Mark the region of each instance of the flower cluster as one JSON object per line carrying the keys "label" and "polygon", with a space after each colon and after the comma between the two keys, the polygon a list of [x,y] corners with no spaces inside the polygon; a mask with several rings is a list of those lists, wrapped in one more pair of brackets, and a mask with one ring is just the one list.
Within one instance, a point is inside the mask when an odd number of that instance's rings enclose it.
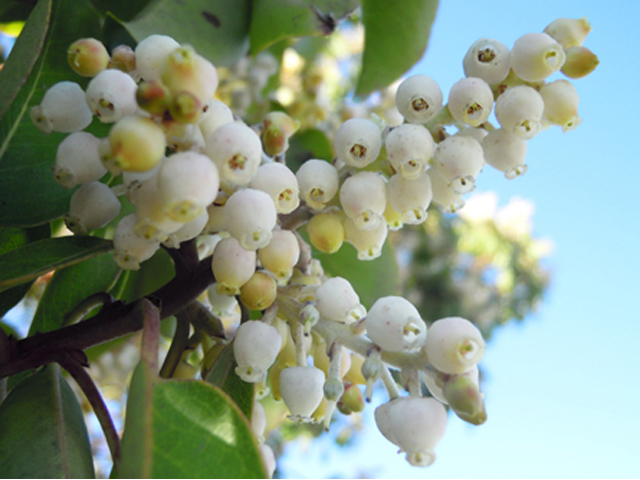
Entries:
{"label": "flower cluster", "polygon": [[[212,311],[218,316],[233,309],[239,300],[247,309],[263,313],[260,319],[244,321],[236,330],[233,347],[238,377],[261,386],[258,391],[284,401],[294,422],[323,422],[328,429],[335,408],[344,414],[361,411],[377,380],[383,381],[391,400],[375,410],[377,426],[387,439],[405,452],[412,465],[430,465],[435,458],[434,447],[444,434],[447,420],[445,404],[467,423],[480,424],[487,420],[477,369],[486,347],[480,331],[468,320],[458,317],[424,320],[410,302],[399,296],[380,297],[367,312],[350,282],[340,277],[328,278],[297,229],[304,225],[310,244],[323,253],[337,252],[345,241],[354,246],[361,261],[379,257],[390,230],[425,222],[432,201],[447,212],[459,211],[486,163],[512,179],[526,172],[527,141],[551,124],[568,131],[580,125],[577,93],[569,80],[546,81],[558,70],[570,78],[580,78],[595,68],[598,59],[581,45],[590,29],[586,20],[559,19],[541,32],[521,36],[510,49],[497,40],[482,38],[472,45],[463,60],[465,77],[451,87],[446,106],[440,86],[426,74],[410,76],[399,85],[394,102],[405,123],[389,128],[378,117],[349,119],[340,124],[333,139],[335,160],[309,159],[294,172],[285,164],[289,142],[300,126],[294,118],[280,111],[266,112],[258,125],[247,125],[215,96],[219,83],[217,69],[191,47],[161,34],[145,38],[133,49],[121,45],[110,53],[95,39],[80,39],[69,48],[69,64],[78,75],[92,77],[85,91],[75,82],[66,81],[53,85],[30,113],[34,124],[43,131],[70,133],[59,145],[52,174],[64,188],[75,188],[65,223],[75,234],[84,234],[118,220],[113,237],[116,261],[123,269],[136,270],[162,246],[177,249],[182,242],[199,238],[202,258],[210,255],[215,284],[206,291]],[[254,74],[245,73],[257,85],[264,85],[276,66],[265,56]],[[108,136],[100,139],[85,131],[94,118],[112,125]],[[258,402],[252,419],[256,435],[262,439],[265,422]],[[125,196],[135,212],[121,216],[121,196]],[[262,443],[264,460],[273,471],[273,453]],[[488,120],[493,111],[500,126],[496,129]],[[453,136],[444,128],[452,124],[459,128]],[[400,397],[398,383],[410,394]],[[388,366],[399,369],[395,380]],[[432,396],[423,397],[423,384]]]}

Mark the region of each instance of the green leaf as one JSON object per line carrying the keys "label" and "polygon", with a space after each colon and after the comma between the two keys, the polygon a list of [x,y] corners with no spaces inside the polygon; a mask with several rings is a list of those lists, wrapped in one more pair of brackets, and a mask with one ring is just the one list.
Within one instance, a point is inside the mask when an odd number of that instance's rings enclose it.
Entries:
{"label": "green leaf", "polygon": [[149,4],[153,3],[154,0],[91,0],[92,3],[98,11],[105,15],[109,12],[122,21],[128,21],[133,19],[143,11]]}
{"label": "green leaf", "polygon": [[356,249],[351,245],[345,243],[337,253],[328,254],[315,251],[313,256],[321,262],[325,272],[332,276],[340,276],[350,281],[360,298],[361,303],[368,309],[379,297],[400,294],[401,288],[399,270],[395,257],[394,249],[386,242],[383,248],[381,256],[376,259],[368,261],[358,260]]}
{"label": "green leaf", "polygon": [[90,444],[82,410],[71,388],[62,376],[58,365],[50,365],[26,378],[11,391],[0,407],[0,475],[5,478],[94,478],[93,463]]}
{"label": "green leaf", "polygon": [[164,34],[175,38],[179,43],[192,45],[198,53],[210,60],[217,66],[228,66],[234,64],[247,53],[249,47],[248,40],[251,5],[251,0],[191,0],[187,2],[171,0],[156,0],[139,16],[125,25],[138,42],[152,34]]}
{"label": "green leaf", "polygon": [[169,255],[164,249],[159,249],[152,257],[141,264],[140,270],[134,271],[125,271],[113,290],[113,295],[118,299],[130,302],[145,296],[153,292],[168,283],[175,275],[174,265]]}
{"label": "green leaf", "polygon": [[[0,255],[30,242],[46,238],[50,236],[50,229],[47,224],[42,226],[30,229],[0,227]],[[22,299],[31,286],[31,282],[16,286],[0,293],[0,317],[2,317]]]}
{"label": "green leaf", "polygon": [[294,172],[306,161],[310,159],[322,159],[330,161],[334,158],[333,149],[331,143],[324,132],[318,129],[307,129],[295,133],[290,140],[290,145],[286,155],[287,164]]}
{"label": "green leaf", "polygon": [[362,0],[363,22],[365,29],[365,44],[362,62],[362,68],[356,89],[356,95],[364,96],[387,86],[399,78],[423,57],[427,47],[432,25],[435,19],[439,0],[404,0],[396,2],[385,0]]}
{"label": "green leaf", "polygon": [[37,333],[43,333],[57,329],[63,326],[65,316],[83,300],[93,294],[107,291],[114,281],[120,269],[110,254],[103,254],[98,256],[55,272],[48,284],[40,301],[30,328],[29,335]]}
{"label": "green leaf", "polygon": [[241,410],[247,418],[251,419],[254,400],[254,384],[245,382],[235,373],[236,362],[234,357],[232,344],[228,344],[224,349],[214,364],[211,371],[206,379],[207,382],[218,387],[228,394],[231,398]]}
{"label": "green leaf", "polygon": [[16,0],[14,1],[5,1],[0,4],[0,23],[8,23],[20,21],[25,21],[34,8],[34,5],[27,2],[20,2]]}
{"label": "green leaf", "polygon": [[[67,211],[72,191],[62,188],[55,182],[51,173],[51,167],[54,163],[57,146],[65,135],[60,133],[45,135],[32,124],[29,115],[29,108],[40,103],[47,88],[60,81],[67,80],[77,81],[82,87],[89,81],[74,74],[67,63],[67,50],[69,45],[79,38],[96,36],[100,31],[99,16],[87,0],[42,0],[37,6],[27,23],[25,31],[34,33],[26,36],[20,35],[4,69],[0,73],[0,83],[11,91],[4,101],[12,101],[0,123],[0,214],[0,225],[25,226],[41,224],[61,216]],[[107,127],[96,120],[93,125],[93,132],[104,132]],[[36,33],[46,31],[46,36],[42,45],[37,42]],[[16,95],[16,82],[24,82]],[[18,71],[22,75],[17,79]]]}
{"label": "green leaf", "polygon": [[52,7],[52,0],[38,2],[20,35],[20,40],[15,43],[11,57],[7,61],[0,76],[3,87],[0,91],[0,118],[2,118],[25,82],[36,61],[39,54],[43,47]]}
{"label": "green leaf", "polygon": [[255,439],[246,418],[229,397],[217,388],[202,381],[192,380],[160,380],[141,363],[134,373],[127,405],[125,425],[122,443],[122,458],[116,468],[119,478],[264,478],[265,474]]}
{"label": "green leaf", "polygon": [[327,35],[333,32],[338,21],[357,8],[359,1],[353,0],[255,0],[253,8],[250,33],[251,54],[254,55],[278,41],[289,38],[311,36]]}
{"label": "green leaf", "polygon": [[68,266],[99,255],[113,249],[112,242],[101,238],[86,236],[68,236],[41,240],[25,245],[0,255],[0,291],[34,279],[50,271]]}

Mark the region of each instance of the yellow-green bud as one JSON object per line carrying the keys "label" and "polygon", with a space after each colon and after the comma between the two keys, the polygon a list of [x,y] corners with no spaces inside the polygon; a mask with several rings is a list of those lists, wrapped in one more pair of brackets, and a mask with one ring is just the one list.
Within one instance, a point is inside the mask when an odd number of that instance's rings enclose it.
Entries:
{"label": "yellow-green bud", "polygon": [[581,46],[575,46],[565,49],[566,60],[561,70],[564,75],[572,79],[576,79],[584,77],[593,72],[600,62],[597,56],[592,51],[585,47]]}
{"label": "yellow-green bud", "polygon": [[136,100],[141,109],[142,109],[153,115],[163,117],[170,106],[172,102],[172,98],[168,88],[158,81],[145,82],[143,81],[138,86],[136,93]]}
{"label": "yellow-green bud", "polygon": [[269,307],[275,300],[277,293],[277,284],[273,277],[262,271],[259,271],[254,273],[250,279],[240,288],[240,299],[242,303],[252,310],[263,310]]}
{"label": "yellow-green bud", "polygon": [[565,49],[576,46],[581,46],[592,28],[586,17],[580,19],[560,18],[554,21],[545,28],[544,32],[556,40]]}
{"label": "yellow-green bud", "polygon": [[480,425],[486,421],[487,415],[482,395],[477,385],[471,378],[464,376],[452,376],[444,383],[443,392],[445,398],[451,407],[461,419],[475,425]]}
{"label": "yellow-green bud", "polygon": [[110,59],[109,54],[103,43],[96,39],[92,38],[83,38],[71,44],[67,52],[67,60],[72,69],[78,74],[84,77],[93,77],[103,70],[107,68]]}
{"label": "yellow-green bud", "polygon": [[342,245],[345,237],[345,232],[342,220],[340,215],[335,213],[321,213],[313,216],[307,225],[307,231],[311,244],[321,252],[330,254],[338,251]]}
{"label": "yellow-green bud", "polygon": [[345,387],[344,392],[337,404],[337,407],[340,412],[346,415],[356,412],[361,412],[364,408],[364,396],[360,388],[354,384],[350,384]]}

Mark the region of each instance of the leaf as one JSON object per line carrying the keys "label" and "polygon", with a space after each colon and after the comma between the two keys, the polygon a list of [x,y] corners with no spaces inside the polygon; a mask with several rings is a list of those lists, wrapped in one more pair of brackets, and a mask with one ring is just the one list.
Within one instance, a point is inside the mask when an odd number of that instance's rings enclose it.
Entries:
{"label": "leaf", "polygon": [[29,335],[37,333],[43,333],[57,329],[63,326],[65,316],[83,300],[93,294],[107,291],[120,271],[118,266],[110,254],[103,254],[82,262],[56,271],[49,282],[39,303],[30,328]]}
{"label": "leaf", "polygon": [[362,0],[363,22],[365,29],[365,44],[362,62],[362,68],[355,92],[357,96],[364,96],[387,86],[399,78],[423,57],[427,47],[432,25],[435,19],[439,0],[404,0],[397,2],[385,0]]}
{"label": "leaf", "polygon": [[241,410],[247,418],[251,419],[254,400],[254,384],[244,382],[235,372],[236,363],[233,353],[232,343],[226,346],[214,364],[211,371],[206,379],[207,382],[220,388],[232,399]]}
{"label": "leaf", "polygon": [[331,143],[324,132],[318,129],[307,129],[295,133],[290,140],[290,145],[286,155],[287,164],[294,172],[306,161],[310,159],[321,159],[331,161],[334,155]]}
{"label": "leaf", "polygon": [[20,36],[20,41],[16,41],[11,60],[8,60],[2,70],[1,78],[3,87],[0,91],[0,119],[4,115],[22,86],[26,82],[28,75],[35,63],[39,54],[43,47],[52,7],[52,0],[38,2]]}
{"label": "leaf", "polygon": [[298,37],[326,35],[332,33],[338,21],[357,8],[359,1],[353,0],[255,0],[253,8],[250,33],[251,54],[255,55],[264,49],[277,42],[284,39]]}
{"label": "leaf", "polygon": [[350,281],[360,298],[360,302],[368,309],[379,297],[400,294],[401,288],[398,265],[395,259],[394,249],[386,242],[383,248],[381,256],[374,260],[364,261],[357,259],[357,252],[353,246],[345,243],[337,253],[328,254],[315,251],[313,256],[321,262],[325,272],[332,276],[340,276]]}
{"label": "leaf", "polygon": [[[82,87],[89,81],[76,76],[67,64],[67,47],[79,38],[96,36],[100,31],[99,16],[87,0],[42,0],[34,12],[51,4],[51,14],[47,17],[48,27],[42,48],[38,49],[30,36],[20,35],[4,69],[0,73],[0,84],[5,85],[5,78],[11,81],[10,90],[15,90],[15,77],[7,77],[7,72],[24,72],[23,79],[27,79],[0,121],[0,177],[2,181],[0,192],[0,225],[25,226],[41,224],[60,217],[67,211],[72,191],[62,188],[55,182],[51,173],[51,167],[54,163],[57,146],[65,135],[60,133],[45,135],[32,124],[29,115],[30,107],[39,104],[47,88],[60,81],[67,80],[77,81]],[[46,29],[47,23],[43,24],[40,15],[32,15],[24,29]],[[95,120],[89,130],[102,137],[108,127]]]}
{"label": "leaf", "polygon": [[155,0],[91,0],[91,2],[99,12],[105,15],[109,12],[122,21],[127,21],[131,20],[141,13],[150,4]]}
{"label": "leaf", "polygon": [[[50,229],[48,225],[42,226],[30,229],[0,227],[0,255],[25,244],[33,241],[49,237],[50,233]],[[31,286],[31,282],[16,286],[0,293],[0,317],[2,317],[22,299]]]}
{"label": "leaf", "polygon": [[87,430],[81,408],[72,390],[60,373],[60,368],[56,365],[48,365],[47,367],[26,378],[11,391],[0,407],[0,475],[4,478],[94,478],[93,462]]}
{"label": "leaf", "polygon": [[27,2],[9,1],[10,2],[4,1],[0,6],[0,23],[8,23],[21,21],[25,21],[34,8],[34,5]]}
{"label": "leaf", "polygon": [[216,387],[199,380],[161,380],[150,372],[141,363],[134,373],[131,390],[128,398],[125,425],[122,443],[122,457],[117,467],[117,473],[120,478],[265,478],[265,473],[255,440],[247,420],[230,398]]}
{"label": "leaf", "polygon": [[99,255],[113,249],[112,242],[101,238],[85,236],[68,236],[41,240],[22,246],[0,256],[0,291],[36,278],[50,271],[68,266]]}
{"label": "leaf", "polygon": [[164,34],[175,38],[179,43],[192,45],[198,53],[211,61],[217,66],[228,66],[234,64],[247,53],[249,47],[248,38],[251,7],[251,0],[191,0],[187,3],[173,0],[156,0],[140,15],[125,25],[138,42],[152,34]]}
{"label": "leaf", "polygon": [[164,249],[159,249],[152,257],[141,264],[140,270],[136,271],[125,271],[115,287],[113,295],[118,299],[130,302],[145,296],[153,292],[166,284],[174,277],[175,273],[173,262],[168,254]]}

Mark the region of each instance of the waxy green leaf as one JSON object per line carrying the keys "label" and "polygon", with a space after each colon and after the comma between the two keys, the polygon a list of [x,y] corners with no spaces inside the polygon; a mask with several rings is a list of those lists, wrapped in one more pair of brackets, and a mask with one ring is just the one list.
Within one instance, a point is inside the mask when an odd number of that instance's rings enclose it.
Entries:
{"label": "waxy green leaf", "polygon": [[5,478],[93,478],[94,474],[91,448],[82,410],[71,388],[60,373],[60,368],[56,365],[50,365],[29,376],[13,388],[0,407],[0,477]]}
{"label": "waxy green leaf", "polygon": [[233,343],[226,346],[214,364],[209,374],[206,379],[206,381],[218,387],[228,394],[231,398],[241,410],[247,418],[251,419],[254,400],[254,384],[245,382],[235,373],[236,363],[233,352]]}
{"label": "waxy green leaf", "polygon": [[122,460],[115,468],[119,478],[264,478],[265,474],[255,438],[245,417],[232,400],[218,388],[199,380],[161,380],[142,363],[135,370],[127,403],[127,410],[122,445]]}
{"label": "waxy green leaf", "polygon": [[357,8],[359,2],[354,0],[256,0],[253,6],[250,35],[251,53],[254,55],[282,39],[310,36],[328,35],[334,31],[337,22]]}
{"label": "waxy green leaf", "polygon": [[362,68],[355,92],[357,96],[364,96],[389,85],[398,79],[423,57],[427,47],[431,29],[437,12],[438,0],[405,0],[394,2],[386,0],[362,0],[363,22],[365,29],[365,44],[362,62]]}
{"label": "waxy green leaf", "polygon": [[34,279],[50,271],[65,267],[102,254],[112,249],[112,242],[101,238],[86,236],[70,236],[57,238],[46,239],[30,243],[0,255],[0,291],[7,289]]}
{"label": "waxy green leaf", "polygon": [[228,66],[234,64],[249,51],[249,27],[251,8],[251,0],[191,0],[187,2],[178,2],[174,0],[156,0],[138,16],[125,24],[130,33],[139,41],[152,34],[164,34],[175,38],[179,43],[192,45],[198,53],[218,66]]}
{"label": "waxy green leaf", "polygon": [[[5,112],[0,121],[0,214],[0,225],[27,226],[42,224],[60,217],[67,212],[72,191],[63,188],[55,182],[50,168],[54,165],[57,146],[66,135],[60,133],[44,134],[32,124],[28,109],[40,103],[46,90],[57,82],[68,80],[75,81],[84,87],[89,81],[74,74],[67,62],[67,50],[69,45],[79,38],[96,36],[100,31],[100,18],[88,0],[41,0],[25,25],[25,32],[33,32],[27,36],[20,35],[13,50],[0,74],[0,84],[9,91],[0,102],[0,110]],[[94,120],[93,128],[105,132],[105,126]],[[39,36],[44,31],[46,35],[43,42]]]}

